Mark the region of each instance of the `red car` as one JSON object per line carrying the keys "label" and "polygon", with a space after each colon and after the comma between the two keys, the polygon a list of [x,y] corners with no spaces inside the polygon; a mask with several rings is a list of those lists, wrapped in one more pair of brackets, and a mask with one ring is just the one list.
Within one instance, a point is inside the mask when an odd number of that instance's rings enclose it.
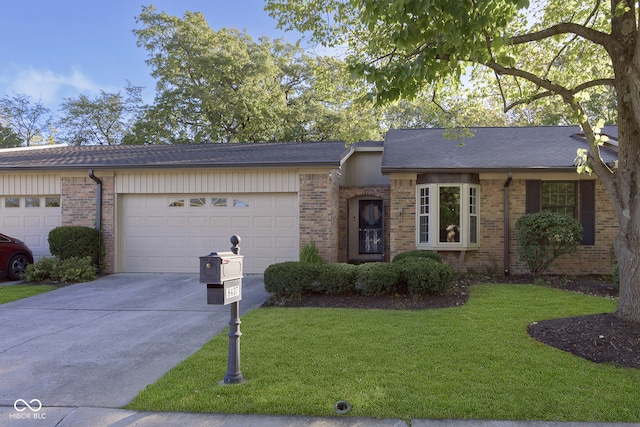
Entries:
{"label": "red car", "polygon": [[0,277],[4,277],[10,280],[19,280],[22,273],[24,273],[27,265],[33,263],[33,255],[30,249],[20,240],[1,234],[0,235]]}

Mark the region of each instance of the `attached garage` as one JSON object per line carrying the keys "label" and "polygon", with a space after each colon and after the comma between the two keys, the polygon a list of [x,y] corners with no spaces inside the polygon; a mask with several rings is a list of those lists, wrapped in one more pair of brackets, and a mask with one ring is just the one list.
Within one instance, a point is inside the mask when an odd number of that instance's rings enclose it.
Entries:
{"label": "attached garage", "polygon": [[246,273],[261,273],[273,263],[296,259],[298,255],[298,206],[296,193],[241,193],[237,194],[193,194],[189,195],[161,194],[123,195],[121,199],[122,225],[121,233],[122,247],[120,265],[124,272],[178,272],[193,273],[199,271],[199,257],[214,251],[228,251],[231,246],[229,239],[234,233],[241,237],[241,254],[245,256],[244,269]]}
{"label": "attached garage", "polygon": [[350,152],[342,142],[279,143],[89,146],[70,147],[54,146],[2,150],[0,158],[0,227],[0,231],[25,240],[38,258],[48,254],[47,237],[51,228],[70,225],[100,228],[104,246],[103,271],[107,273],[132,272],[180,272],[198,274],[199,258],[212,252],[230,250],[231,235],[240,235],[245,274],[261,274],[270,264],[299,259],[300,247],[312,241],[317,242],[327,260],[337,260],[339,251],[338,226],[338,202],[341,163]]}

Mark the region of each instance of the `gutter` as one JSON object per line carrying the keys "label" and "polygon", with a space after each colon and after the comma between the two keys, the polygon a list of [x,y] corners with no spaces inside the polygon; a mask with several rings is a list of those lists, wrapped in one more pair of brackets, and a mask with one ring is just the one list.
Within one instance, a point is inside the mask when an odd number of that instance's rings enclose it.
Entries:
{"label": "gutter", "polygon": [[100,256],[102,244],[102,235],[101,230],[102,214],[102,186],[103,182],[98,178],[94,174],[94,170],[89,168],[88,172],[89,176],[92,180],[96,182],[96,223],[95,228],[98,233],[99,237],[98,262],[100,265]]}
{"label": "gutter", "polygon": [[508,172],[506,181],[504,183],[504,250],[504,276],[510,276],[509,242],[510,235],[509,230],[509,187],[512,181],[512,173]]}

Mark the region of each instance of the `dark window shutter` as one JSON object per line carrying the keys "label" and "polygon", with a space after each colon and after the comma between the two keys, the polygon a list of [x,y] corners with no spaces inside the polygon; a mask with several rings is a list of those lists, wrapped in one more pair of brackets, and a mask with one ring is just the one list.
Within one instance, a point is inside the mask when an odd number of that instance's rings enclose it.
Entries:
{"label": "dark window shutter", "polygon": [[583,236],[581,244],[584,245],[595,245],[595,181],[586,180],[584,181],[580,181],[580,222],[583,227]]}
{"label": "dark window shutter", "polygon": [[526,200],[525,213],[538,213],[541,209],[541,180],[527,180],[525,184],[526,186]]}

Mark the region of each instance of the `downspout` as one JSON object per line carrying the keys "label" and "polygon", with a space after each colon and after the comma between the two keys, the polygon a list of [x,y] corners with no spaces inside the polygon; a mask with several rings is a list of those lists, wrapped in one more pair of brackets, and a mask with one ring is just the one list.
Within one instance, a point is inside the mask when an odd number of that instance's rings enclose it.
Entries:
{"label": "downspout", "polygon": [[102,220],[101,216],[102,208],[102,181],[94,175],[93,168],[88,171],[89,176],[92,180],[96,182],[96,223],[95,228],[98,233],[99,237],[99,243],[98,262],[99,266],[101,263],[100,256],[102,249],[102,245],[101,224]]}
{"label": "downspout", "polygon": [[507,178],[504,184],[504,261],[504,276],[510,276],[509,242],[510,235],[509,230],[509,187],[512,181],[512,173],[508,172]]}

